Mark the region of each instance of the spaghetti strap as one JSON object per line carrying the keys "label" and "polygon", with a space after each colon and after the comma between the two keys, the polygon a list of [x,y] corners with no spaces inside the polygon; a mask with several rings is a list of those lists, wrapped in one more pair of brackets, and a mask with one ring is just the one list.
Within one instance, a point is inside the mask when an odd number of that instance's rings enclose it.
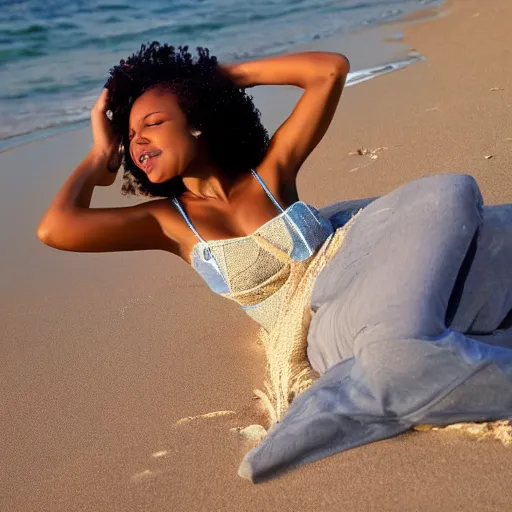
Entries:
{"label": "spaghetti strap", "polygon": [[[199,241],[206,245],[208,245],[207,241],[203,239],[193,224],[182,205],[178,198],[171,198],[171,202],[176,208],[185,221],[188,226],[192,231]],[[263,189],[269,198],[275,206],[279,213],[284,213],[285,211],[278,202],[270,191],[265,183],[259,175],[254,169],[250,169],[252,174],[260,184]]]}
{"label": "spaghetti strap", "polygon": [[178,198],[172,198],[171,201],[183,218],[188,226],[199,240],[201,242],[206,245],[208,245],[207,243],[201,236],[191,221]]}
{"label": "spaghetti strap", "polygon": [[265,183],[259,175],[254,169],[251,169],[251,172],[260,184],[267,195],[276,207],[279,212],[282,213],[285,211],[278,202],[268,188]]}

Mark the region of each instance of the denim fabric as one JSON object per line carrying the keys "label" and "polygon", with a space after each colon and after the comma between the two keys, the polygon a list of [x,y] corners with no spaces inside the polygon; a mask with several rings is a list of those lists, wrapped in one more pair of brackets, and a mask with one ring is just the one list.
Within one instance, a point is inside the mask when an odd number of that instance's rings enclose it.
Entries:
{"label": "denim fabric", "polygon": [[[308,356],[313,367],[322,375],[313,386],[297,397],[281,422],[273,426],[266,439],[246,456],[239,469],[239,475],[254,481],[271,476],[277,472],[370,442],[394,436],[419,423],[442,424],[500,419],[512,415],[512,331],[510,317],[512,306],[512,205],[483,207],[481,194],[475,181],[467,175],[439,175],[411,182],[378,199],[370,200],[349,231],[341,249],[316,280],[311,299],[314,314],[308,337]],[[359,206],[354,202],[320,212],[331,218],[341,219]]]}

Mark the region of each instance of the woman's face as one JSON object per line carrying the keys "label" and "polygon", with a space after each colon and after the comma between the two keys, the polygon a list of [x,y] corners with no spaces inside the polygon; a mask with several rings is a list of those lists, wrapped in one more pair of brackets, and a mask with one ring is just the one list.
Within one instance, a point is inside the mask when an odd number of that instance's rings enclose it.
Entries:
{"label": "woman's face", "polygon": [[144,172],[152,183],[162,183],[182,174],[196,157],[198,153],[198,144],[195,137],[191,134],[187,119],[178,104],[177,97],[171,92],[162,88],[156,87],[140,95],[134,103],[130,112],[129,121],[130,154],[135,164]]}

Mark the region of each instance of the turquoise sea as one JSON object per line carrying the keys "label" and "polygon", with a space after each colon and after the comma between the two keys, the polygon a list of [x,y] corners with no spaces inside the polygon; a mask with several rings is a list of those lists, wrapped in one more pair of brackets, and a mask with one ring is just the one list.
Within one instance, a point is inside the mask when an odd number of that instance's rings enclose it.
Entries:
{"label": "turquoise sea", "polygon": [[142,2],[127,2],[123,0],[0,0],[0,137],[0,151],[55,128],[66,127],[88,119],[89,111],[105,81],[109,68],[138,49],[141,43],[156,40],[176,45],[206,46],[222,60],[233,61],[292,51],[295,46],[399,18],[414,10],[438,4],[439,0],[260,0],[256,2],[245,0],[146,0]]}

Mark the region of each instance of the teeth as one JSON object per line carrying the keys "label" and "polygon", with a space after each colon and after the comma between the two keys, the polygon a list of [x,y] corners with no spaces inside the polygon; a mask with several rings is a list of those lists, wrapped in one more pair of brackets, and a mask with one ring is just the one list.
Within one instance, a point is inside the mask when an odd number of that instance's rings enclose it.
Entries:
{"label": "teeth", "polygon": [[140,156],[139,161],[141,164],[148,160],[151,157],[157,156],[161,152],[158,150],[156,150],[149,153],[146,153]]}

